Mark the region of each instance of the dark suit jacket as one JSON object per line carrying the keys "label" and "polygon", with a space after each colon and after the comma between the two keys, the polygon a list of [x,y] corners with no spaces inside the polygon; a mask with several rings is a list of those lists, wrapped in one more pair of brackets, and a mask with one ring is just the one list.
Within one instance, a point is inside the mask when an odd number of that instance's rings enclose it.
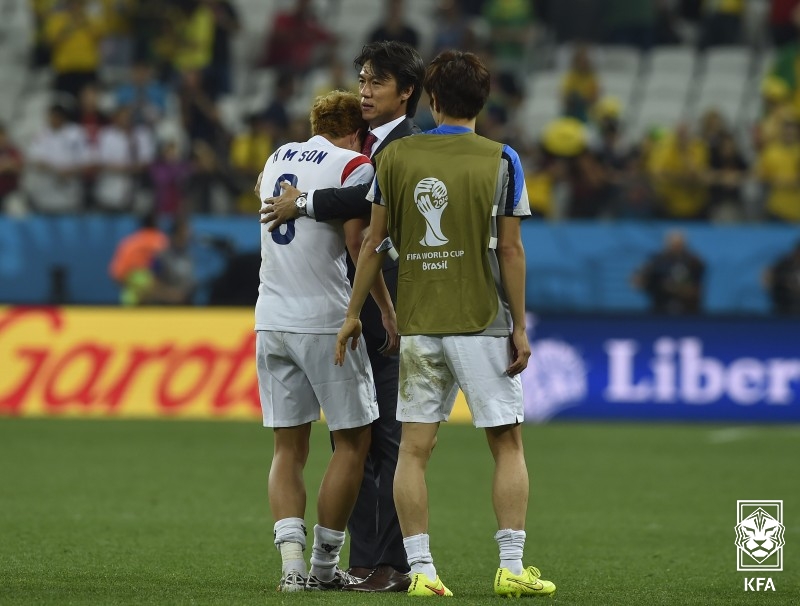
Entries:
{"label": "dark suit jacket", "polygon": [[[344,220],[371,215],[372,203],[366,199],[371,183],[351,187],[316,190],[313,198],[314,212],[316,221]],[[382,324],[380,310],[372,299],[368,297],[361,314],[363,333],[368,352],[372,355],[383,345],[386,339],[386,334]],[[421,131],[411,119],[407,118],[395,127],[380,144],[373,154],[373,164],[379,152],[392,141]],[[397,279],[397,263],[387,257],[383,268],[384,278],[393,301],[396,303]],[[354,268],[348,256],[348,274],[352,283]]]}

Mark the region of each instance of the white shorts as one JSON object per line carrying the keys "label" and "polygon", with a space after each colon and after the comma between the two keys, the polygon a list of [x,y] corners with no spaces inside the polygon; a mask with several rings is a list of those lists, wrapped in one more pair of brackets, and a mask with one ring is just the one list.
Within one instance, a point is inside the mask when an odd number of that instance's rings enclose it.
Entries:
{"label": "white shorts", "polygon": [[476,427],[494,427],[522,422],[524,417],[521,376],[509,377],[505,372],[511,361],[510,337],[457,335],[440,337],[420,335],[414,335],[401,338],[399,392],[396,418],[402,422],[434,423],[447,420],[452,410],[459,386],[463,391]]}
{"label": "white shorts", "polygon": [[295,427],[320,419],[320,407],[324,413],[330,431],[366,426],[379,417],[371,367],[363,340],[359,338],[359,346],[355,351],[348,349],[344,367],[334,365],[336,334],[303,334],[274,331],[257,331],[256,348],[257,374],[264,427]]}

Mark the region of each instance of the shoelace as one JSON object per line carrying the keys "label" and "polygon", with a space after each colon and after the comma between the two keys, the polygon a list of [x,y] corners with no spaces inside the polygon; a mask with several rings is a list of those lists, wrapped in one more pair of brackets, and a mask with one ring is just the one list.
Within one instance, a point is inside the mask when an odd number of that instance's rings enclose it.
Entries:
{"label": "shoelace", "polygon": [[542,576],[538,568],[534,566],[531,566],[527,568],[527,569],[532,577],[536,579],[538,579]]}
{"label": "shoelace", "polygon": [[341,579],[343,584],[346,585],[355,584],[359,582],[359,579],[358,579],[346,571],[345,570],[337,569],[335,577],[336,575]]}

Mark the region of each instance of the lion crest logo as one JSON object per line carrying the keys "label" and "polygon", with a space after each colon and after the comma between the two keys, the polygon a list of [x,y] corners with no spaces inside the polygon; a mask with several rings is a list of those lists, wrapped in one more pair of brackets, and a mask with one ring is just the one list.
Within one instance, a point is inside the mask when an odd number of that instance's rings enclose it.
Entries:
{"label": "lion crest logo", "polygon": [[758,507],[738,523],[735,528],[736,534],[736,545],[740,551],[740,563],[745,553],[754,562],[759,565],[763,565],[766,560],[777,553],[785,545],[784,534],[785,527],[782,523],[762,507]]}

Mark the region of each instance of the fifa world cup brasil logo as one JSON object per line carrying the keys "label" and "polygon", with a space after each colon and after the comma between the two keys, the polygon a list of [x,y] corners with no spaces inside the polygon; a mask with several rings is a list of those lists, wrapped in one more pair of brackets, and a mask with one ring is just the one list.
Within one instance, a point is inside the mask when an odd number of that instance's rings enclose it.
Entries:
{"label": "fifa world cup brasil logo", "polygon": [[445,245],[449,241],[443,234],[441,228],[441,220],[442,214],[448,203],[447,189],[443,182],[435,178],[430,177],[421,180],[415,187],[414,195],[416,206],[425,219],[427,226],[425,236],[420,242],[423,246],[433,247]]}

